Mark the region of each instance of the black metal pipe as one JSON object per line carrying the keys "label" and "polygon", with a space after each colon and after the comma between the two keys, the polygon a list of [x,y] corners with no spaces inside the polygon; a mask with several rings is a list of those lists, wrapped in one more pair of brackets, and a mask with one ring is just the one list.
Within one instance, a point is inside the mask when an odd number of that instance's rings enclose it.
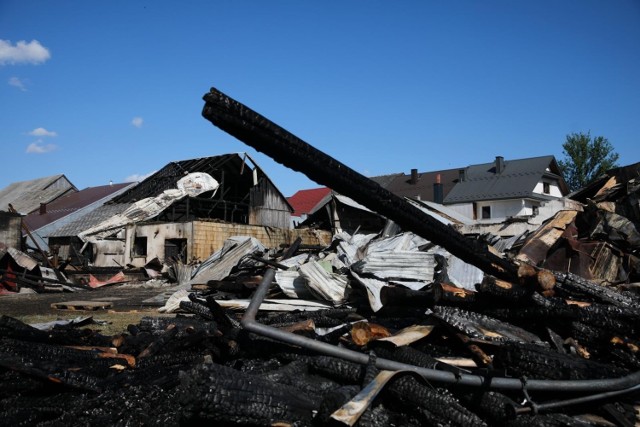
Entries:
{"label": "black metal pipe", "polygon": [[559,408],[604,400],[632,393],[636,391],[640,390],[640,384],[620,390],[611,391],[564,400],[540,404],[535,404],[535,406],[530,406],[519,408],[515,410],[516,414],[525,414],[533,412],[542,412]]}
{"label": "black metal pipe", "polygon": [[[378,368],[386,370],[403,370],[416,372],[426,380],[448,384],[476,387],[499,390],[517,390],[567,392],[589,392],[594,393],[624,390],[640,386],[640,370],[624,377],[605,379],[583,380],[543,380],[529,379],[525,382],[518,378],[488,377],[472,374],[455,374],[451,372],[419,367],[382,358],[378,358],[375,363]],[[248,307],[241,321],[242,327],[251,332],[326,355],[365,365],[371,360],[368,355],[301,336],[259,323],[255,318],[262,302],[266,296],[270,286],[275,277],[275,269],[269,268],[265,273],[259,286],[256,290]]]}

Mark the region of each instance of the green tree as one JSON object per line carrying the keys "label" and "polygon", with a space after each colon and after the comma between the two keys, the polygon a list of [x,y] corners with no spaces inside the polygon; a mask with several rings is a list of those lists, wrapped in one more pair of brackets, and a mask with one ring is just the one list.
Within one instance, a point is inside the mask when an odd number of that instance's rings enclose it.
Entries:
{"label": "green tree", "polygon": [[597,178],[601,176],[604,172],[617,166],[617,161],[619,156],[614,150],[612,145],[607,138],[600,136],[592,138],[590,132],[584,133],[580,132],[567,135],[563,148],[564,159],[558,162],[570,191],[574,191],[583,188]]}

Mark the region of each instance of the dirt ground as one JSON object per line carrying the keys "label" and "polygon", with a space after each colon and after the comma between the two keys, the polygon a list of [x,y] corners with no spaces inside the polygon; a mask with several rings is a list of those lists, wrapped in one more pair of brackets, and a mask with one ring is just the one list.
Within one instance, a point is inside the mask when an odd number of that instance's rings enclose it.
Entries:
{"label": "dirt ground", "polygon": [[[29,324],[49,322],[55,320],[71,319],[90,316],[100,323],[107,323],[90,326],[106,335],[114,335],[124,331],[129,324],[137,324],[143,316],[165,316],[157,312],[157,308],[161,306],[160,302],[153,304],[144,301],[159,295],[170,295],[173,289],[169,283],[158,281],[105,286],[97,289],[77,292],[0,295],[0,315],[10,316]],[[75,301],[104,302],[112,303],[110,308],[90,310],[77,309],[73,310],[53,308],[51,304]]]}

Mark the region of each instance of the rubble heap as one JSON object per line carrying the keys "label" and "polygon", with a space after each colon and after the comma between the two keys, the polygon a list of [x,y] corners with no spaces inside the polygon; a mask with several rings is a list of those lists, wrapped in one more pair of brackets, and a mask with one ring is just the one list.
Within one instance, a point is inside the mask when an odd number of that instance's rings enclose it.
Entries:
{"label": "rubble heap", "polygon": [[[107,337],[89,330],[62,326],[45,332],[6,316],[0,317],[1,413],[6,425],[173,425],[215,423],[219,425],[514,425],[612,425],[632,425],[640,380],[639,338],[640,298],[634,294],[599,285],[569,273],[558,274],[552,292],[540,290],[539,283],[506,282],[487,275],[474,292],[456,287],[441,279],[426,284],[411,278],[415,268],[395,267],[392,279],[366,272],[366,256],[348,265],[346,254],[352,254],[342,235],[321,252],[293,249],[276,257],[261,248],[242,258],[223,280],[212,281],[210,286],[179,301],[176,318],[144,318],[122,335]],[[390,245],[389,238],[367,238],[357,235],[348,240],[371,248]],[[289,276],[320,264],[320,270],[308,274],[297,290]],[[290,311],[257,310],[271,301],[289,300]],[[318,298],[305,309],[302,299],[285,296],[304,289]],[[257,289],[239,288],[243,282],[258,275],[264,278]],[[242,296],[253,296],[247,310],[231,310]],[[382,283],[374,299],[375,290],[360,275]],[[404,233],[391,239],[406,242],[416,237]],[[540,277],[523,268],[522,278]],[[413,281],[416,289],[399,284]],[[446,278],[446,270],[438,270],[438,277]],[[255,259],[269,258],[268,265]]]}
{"label": "rubble heap", "polygon": [[[168,300],[162,311],[179,313],[174,317],[146,318],[123,334],[105,337],[89,329],[59,326],[45,332],[6,316],[0,317],[0,419],[8,425],[201,425],[303,426],[326,425],[559,426],[610,425],[633,426],[637,421],[640,380],[640,297],[635,291],[639,276],[640,185],[637,177],[624,168],[611,172],[598,186],[583,194],[584,211],[562,211],[539,229],[500,252],[490,247],[497,239],[465,237],[446,227],[414,226],[425,218],[399,201],[383,202],[388,195],[364,182],[356,191],[334,176],[335,182],[367,204],[384,203],[385,213],[405,230],[392,236],[337,233],[328,248],[305,248],[297,242],[284,251],[266,248],[253,239],[236,237],[191,274],[191,279]],[[262,118],[252,123],[255,113],[237,106],[244,120],[226,127],[239,137],[252,140],[263,125],[271,128],[258,141],[281,138],[286,132]],[[481,269],[485,275],[470,289],[453,284],[450,262],[459,258]],[[206,105],[205,114],[234,119],[223,107],[235,104],[214,91],[206,102],[221,101],[220,105]],[[280,161],[292,162],[291,153],[275,150]],[[295,142],[299,155],[313,153]]]}

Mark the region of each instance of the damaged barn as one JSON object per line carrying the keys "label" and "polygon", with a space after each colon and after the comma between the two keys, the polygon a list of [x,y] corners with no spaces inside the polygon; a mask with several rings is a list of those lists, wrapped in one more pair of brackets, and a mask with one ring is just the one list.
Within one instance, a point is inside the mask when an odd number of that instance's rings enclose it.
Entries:
{"label": "damaged barn", "polygon": [[[45,332],[6,316],[0,319],[1,418],[10,425],[86,425],[100,423],[127,425],[359,425],[363,426],[400,425],[486,426],[635,425],[640,391],[640,297],[630,290],[638,279],[636,234],[640,223],[638,174],[612,171],[607,181],[583,196],[584,211],[563,211],[501,253],[485,240],[463,236],[452,227],[401,198],[394,196],[215,89],[205,96],[204,116],[226,131],[399,225],[395,233],[336,233],[329,244],[314,248],[296,239],[283,250],[248,238],[232,237],[193,273],[187,285],[166,302],[163,312],[180,312],[174,317],[146,318],[123,334],[106,337],[86,329],[59,327]],[[588,242],[605,244],[620,257],[614,274],[597,267],[602,263],[594,254],[575,271],[569,250]],[[483,272],[471,290],[454,284],[455,258]],[[341,176],[321,173],[330,161]],[[563,250],[570,255],[561,259],[553,254]],[[555,269],[544,263],[553,258]]]}
{"label": "damaged barn", "polygon": [[[232,236],[252,236],[272,247],[291,244],[299,235],[307,245],[328,244],[331,233],[314,230],[292,230],[290,216],[292,209],[285,198],[262,170],[248,154],[230,154],[172,162],[137,184],[119,187],[108,202],[90,211],[66,221],[57,228],[48,230],[42,239],[33,232],[33,243],[43,247],[34,257],[47,265],[48,258],[55,258],[54,267],[62,269],[72,283],[82,286],[94,279],[103,281],[124,274],[125,281],[152,278],[176,264],[196,265],[222,247],[225,241]],[[5,227],[7,242],[13,242],[9,225],[19,224],[20,218],[9,217]],[[39,224],[45,220],[45,215],[27,216],[23,224]],[[16,291],[15,286],[7,291]],[[18,240],[14,245],[21,247]],[[64,206],[56,206],[60,211]]]}

